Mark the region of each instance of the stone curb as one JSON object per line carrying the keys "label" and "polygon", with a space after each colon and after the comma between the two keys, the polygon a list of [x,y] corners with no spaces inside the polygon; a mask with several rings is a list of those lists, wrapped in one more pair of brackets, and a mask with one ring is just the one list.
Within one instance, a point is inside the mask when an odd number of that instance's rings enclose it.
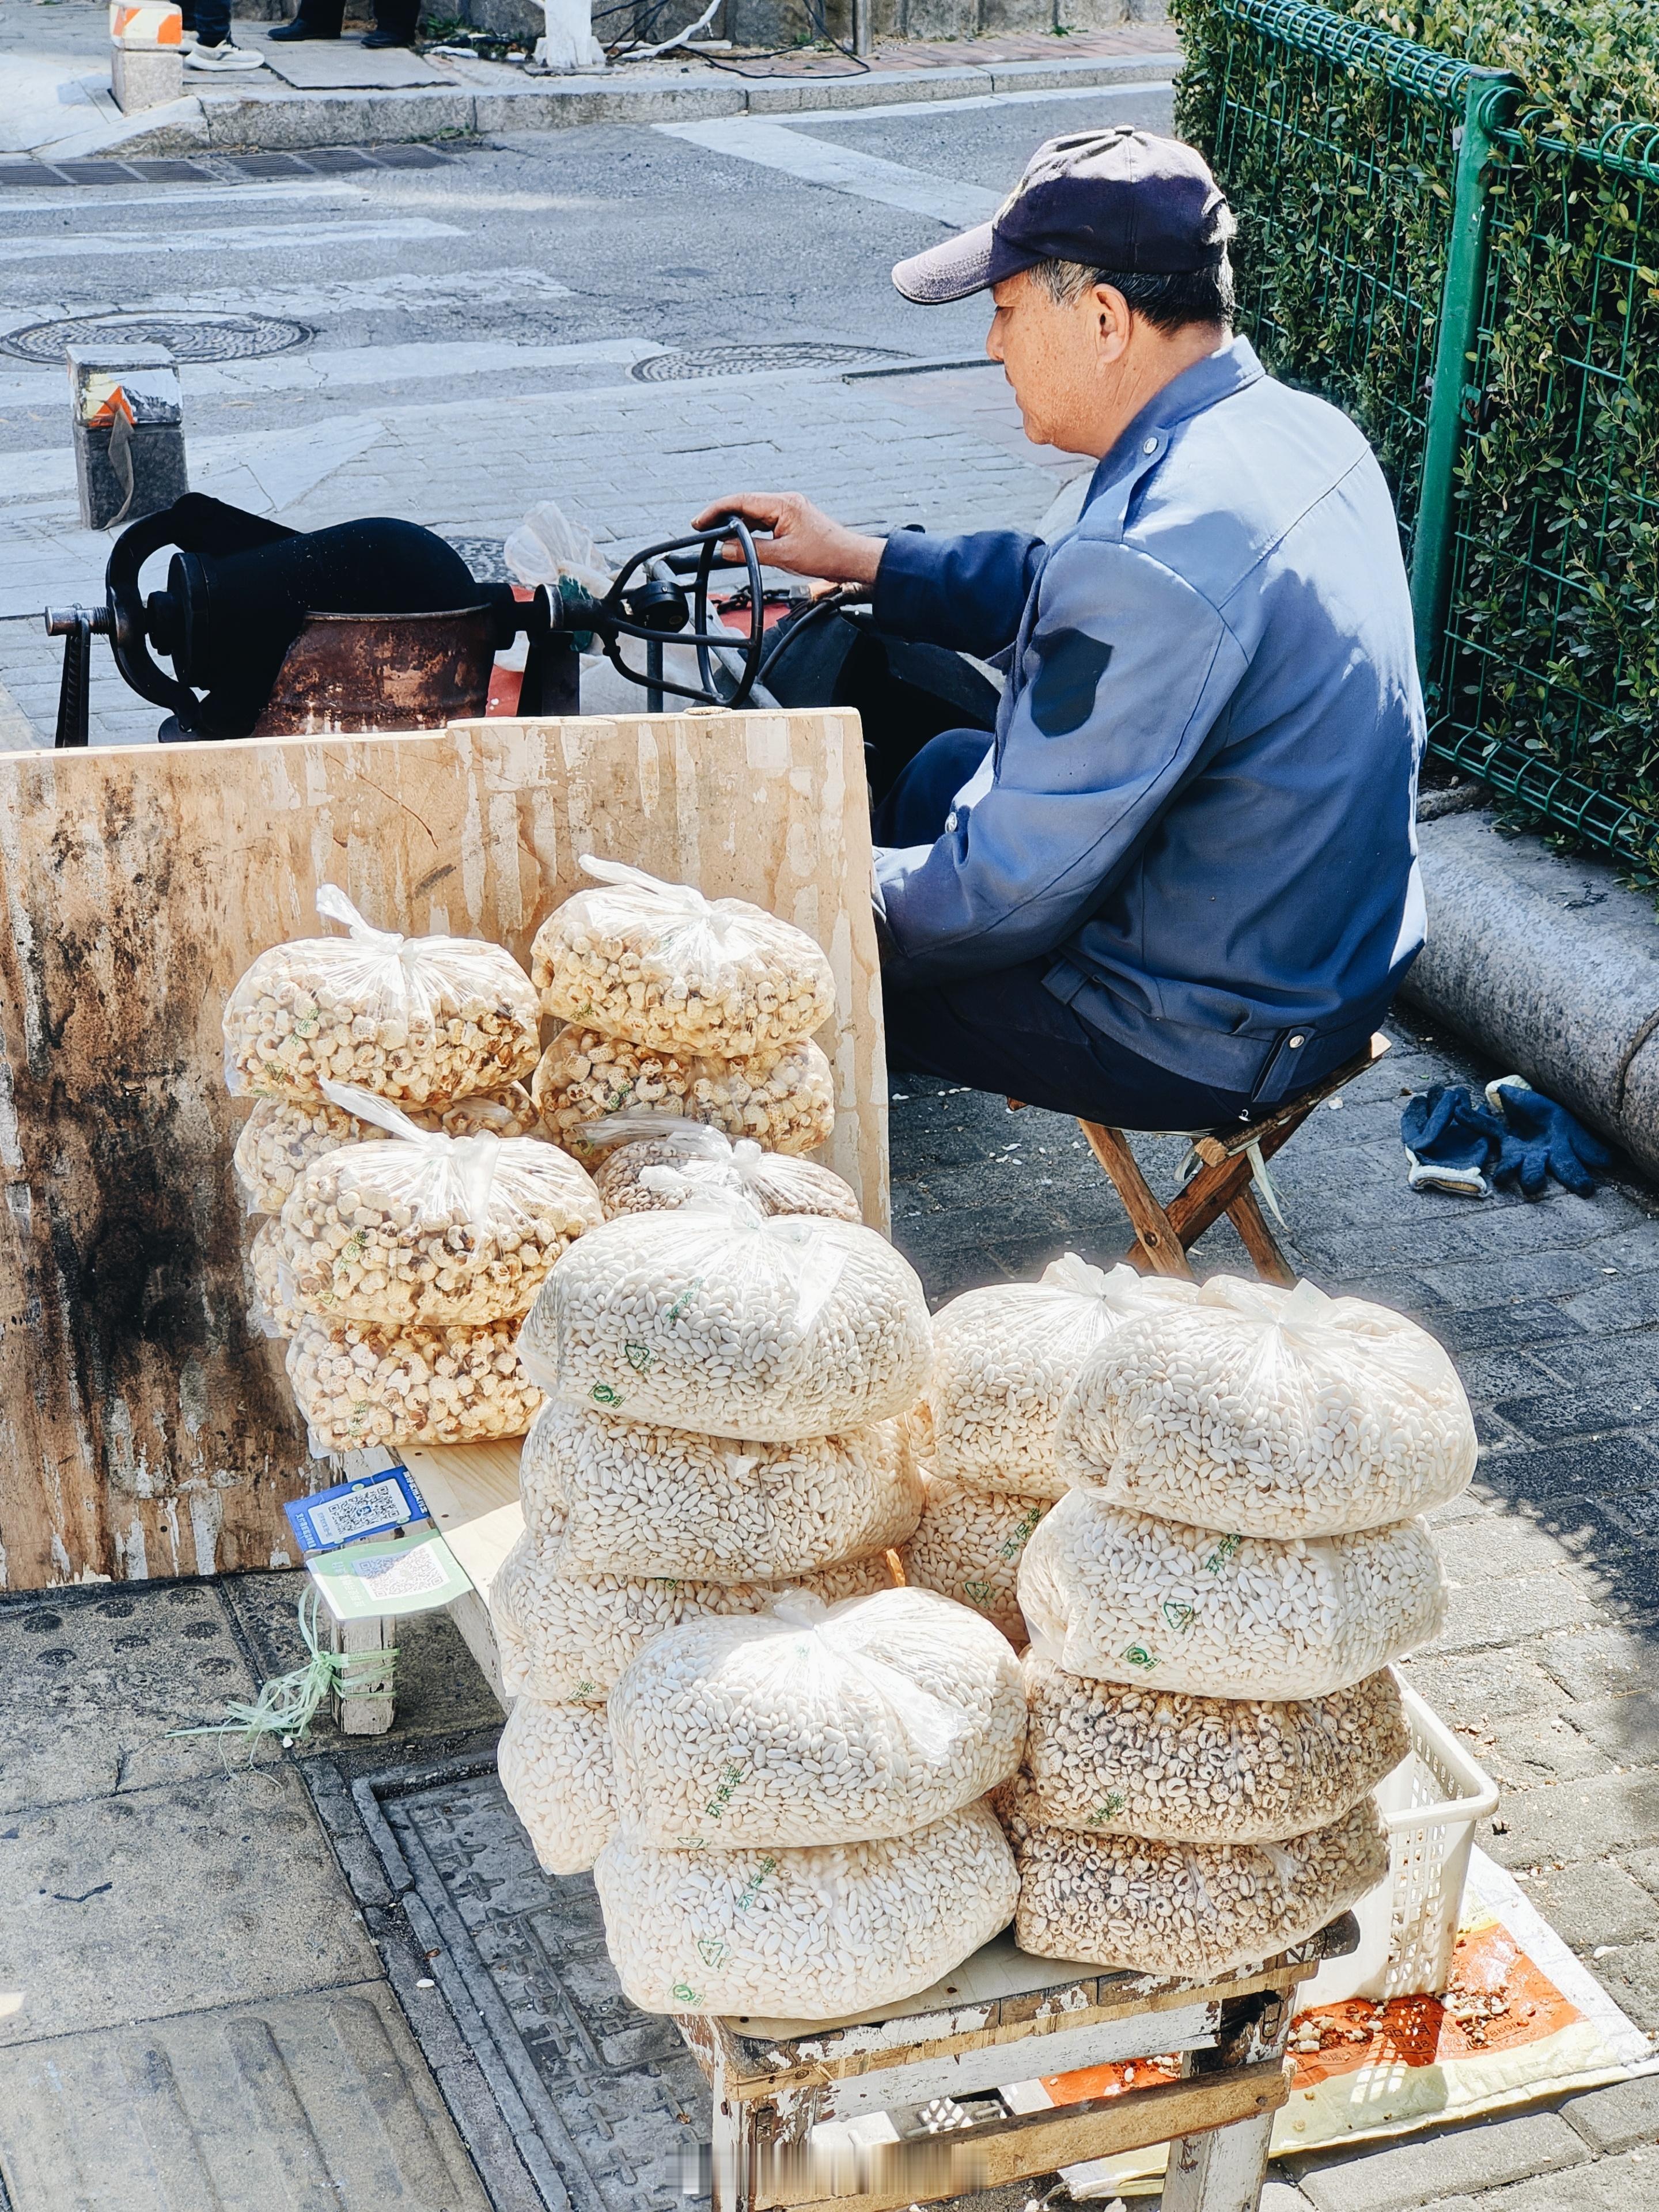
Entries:
{"label": "stone curb", "polygon": [[1409,973],[1401,997],[1468,1037],[1623,1148],[1646,1176],[1659,1182],[1659,919],[1651,896],[1620,887],[1615,866],[1605,860],[1557,858],[1534,838],[1504,839],[1484,814],[1455,814],[1419,825],[1428,919],[1426,947]]}
{"label": "stone curb", "polygon": [[957,69],[878,71],[856,77],[738,80],[628,76],[620,71],[495,91],[465,86],[389,90],[295,91],[256,96],[233,90],[203,92],[102,141],[97,151],[125,156],[212,151],[285,151],[357,144],[415,142],[616,123],[651,124],[819,110],[867,110],[900,103],[1160,82],[1178,70],[1182,57],[1175,52],[1128,58],[1015,62]]}

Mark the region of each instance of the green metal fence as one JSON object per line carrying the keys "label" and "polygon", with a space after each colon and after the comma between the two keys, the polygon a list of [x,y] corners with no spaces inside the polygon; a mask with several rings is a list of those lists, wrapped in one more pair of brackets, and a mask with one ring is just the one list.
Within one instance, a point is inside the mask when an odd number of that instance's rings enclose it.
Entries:
{"label": "green metal fence", "polygon": [[1299,0],[1186,0],[1182,127],[1208,150],[1239,211],[1240,322],[1275,372],[1324,393],[1363,422],[1394,485],[1408,560],[1433,749],[1552,822],[1651,867],[1659,851],[1659,127],[1632,125],[1579,148],[1548,136],[1515,79],[1430,51]]}

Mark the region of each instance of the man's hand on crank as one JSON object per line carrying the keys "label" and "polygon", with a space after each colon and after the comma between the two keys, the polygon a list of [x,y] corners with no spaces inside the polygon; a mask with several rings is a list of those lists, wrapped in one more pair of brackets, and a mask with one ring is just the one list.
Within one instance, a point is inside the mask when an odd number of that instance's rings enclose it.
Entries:
{"label": "man's hand on crank", "polygon": [[[799,494],[745,493],[718,500],[696,516],[694,528],[708,529],[726,514],[740,515],[760,538],[757,549],[763,563],[773,568],[835,582],[873,583],[884,548],[884,539],[860,534],[831,520]],[[727,540],[723,549],[730,558],[739,555],[736,540]]]}

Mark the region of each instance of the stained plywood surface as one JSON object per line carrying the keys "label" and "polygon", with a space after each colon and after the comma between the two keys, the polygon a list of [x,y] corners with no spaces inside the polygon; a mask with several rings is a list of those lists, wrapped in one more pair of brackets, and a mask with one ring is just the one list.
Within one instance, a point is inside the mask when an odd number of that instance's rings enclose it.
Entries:
{"label": "stained plywood surface", "polygon": [[334,880],[380,926],[495,939],[525,961],[539,921],[582,883],[577,856],[590,850],[769,908],[808,929],[829,952],[838,981],[838,1015],[819,1035],[836,1072],[838,1128],[824,1156],[859,1188],[867,1220],[885,1226],[885,1084],[860,734],[854,715],[830,712],[463,724],[444,732],[0,756],[0,1531],[5,1586],[27,1589],[91,1575],[187,1574],[270,1565],[290,1552],[281,1504],[334,1474],[308,1458],[276,1348],[251,1335],[243,1319],[242,1214],[228,1158],[244,1110],[223,1091],[219,1016],[226,993],[257,952],[289,937],[329,933],[314,915],[316,887]]}

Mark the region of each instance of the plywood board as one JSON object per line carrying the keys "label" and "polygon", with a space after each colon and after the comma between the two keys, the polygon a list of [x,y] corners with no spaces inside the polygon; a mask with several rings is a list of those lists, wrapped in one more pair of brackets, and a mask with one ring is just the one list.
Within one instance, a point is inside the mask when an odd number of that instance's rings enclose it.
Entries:
{"label": "plywood board", "polygon": [[281,1503],[335,1474],[311,1459],[276,1355],[244,1322],[241,1214],[228,1157],[243,1111],[223,1092],[219,1019],[225,994],[257,952],[288,937],[327,933],[314,915],[317,886],[334,880],[380,926],[496,939],[525,960],[538,923],[582,882],[577,856],[588,850],[768,907],[806,927],[829,952],[838,981],[838,1014],[819,1036],[836,1068],[838,1127],[825,1157],[858,1188],[868,1221],[885,1227],[885,1087],[861,740],[856,716],[832,712],[468,723],[441,732],[0,755],[0,1585],[29,1589],[88,1576],[172,1575],[265,1565],[289,1554]]}

